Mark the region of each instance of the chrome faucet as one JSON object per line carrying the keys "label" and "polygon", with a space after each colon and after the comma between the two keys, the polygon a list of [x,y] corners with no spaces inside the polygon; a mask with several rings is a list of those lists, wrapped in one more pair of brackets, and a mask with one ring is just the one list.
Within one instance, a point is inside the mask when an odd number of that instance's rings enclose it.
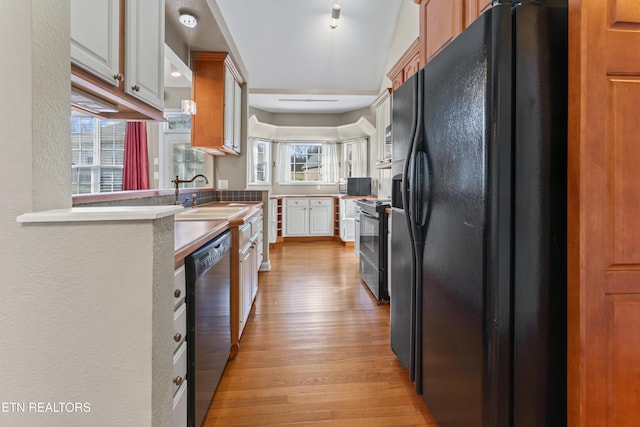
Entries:
{"label": "chrome faucet", "polygon": [[179,198],[179,184],[184,183],[188,183],[192,182],[199,177],[204,179],[206,184],[208,184],[208,180],[206,176],[201,174],[198,174],[189,180],[181,180],[178,176],[173,180],[170,182],[174,183],[175,187],[175,200],[174,204],[176,205],[180,205]]}

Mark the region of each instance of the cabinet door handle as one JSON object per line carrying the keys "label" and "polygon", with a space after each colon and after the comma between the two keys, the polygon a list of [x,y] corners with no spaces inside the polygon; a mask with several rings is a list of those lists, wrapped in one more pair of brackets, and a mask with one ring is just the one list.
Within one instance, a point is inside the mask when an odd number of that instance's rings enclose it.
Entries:
{"label": "cabinet door handle", "polygon": [[174,293],[174,297],[177,298],[179,298],[181,295],[181,290],[179,289],[175,289]]}
{"label": "cabinet door handle", "polygon": [[140,91],[140,86],[138,85],[134,85],[133,87],[132,85],[132,90],[138,92]]}
{"label": "cabinet door handle", "polygon": [[178,376],[172,381],[178,386],[179,386],[183,383],[184,379],[183,377],[179,376]]}
{"label": "cabinet door handle", "polygon": [[176,342],[180,342],[182,338],[182,335],[180,333],[176,333],[174,336],[174,341]]}
{"label": "cabinet door handle", "polygon": [[124,80],[124,78],[123,74],[119,73],[114,75],[113,74],[113,78],[118,81],[120,81],[120,82]]}

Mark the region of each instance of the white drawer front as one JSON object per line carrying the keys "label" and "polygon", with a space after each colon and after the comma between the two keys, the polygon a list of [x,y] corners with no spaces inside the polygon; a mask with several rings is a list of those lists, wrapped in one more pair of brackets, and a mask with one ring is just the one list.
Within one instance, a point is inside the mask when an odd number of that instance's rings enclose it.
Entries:
{"label": "white drawer front", "polygon": [[285,202],[286,206],[308,206],[308,199],[296,198],[292,198],[294,199],[286,199]]}
{"label": "white drawer front", "polygon": [[247,223],[239,227],[241,245],[243,245],[250,241],[250,240],[252,233],[251,223]]}
{"label": "white drawer front", "polygon": [[261,218],[260,220],[252,224],[252,236],[254,236],[257,234],[262,233],[263,227],[263,222]]}
{"label": "white drawer front", "polygon": [[309,205],[313,207],[316,206],[332,206],[332,199],[330,198],[311,198],[313,199],[309,199]]}
{"label": "white drawer front", "polygon": [[187,427],[187,388],[188,386],[187,381],[184,381],[174,396],[173,403],[173,414],[172,418],[173,422],[173,427]]}
{"label": "white drawer front", "polygon": [[174,288],[173,292],[174,298],[174,310],[185,300],[185,289],[186,278],[185,269],[184,265],[175,270],[174,275]]}
{"label": "white drawer front", "polygon": [[174,311],[174,334],[173,338],[174,344],[174,353],[185,340],[186,336],[186,303],[182,303],[180,307]]}
{"label": "white drawer front", "polygon": [[174,393],[176,393],[181,385],[185,382],[187,371],[187,345],[185,341],[174,354],[173,363],[173,373]]}

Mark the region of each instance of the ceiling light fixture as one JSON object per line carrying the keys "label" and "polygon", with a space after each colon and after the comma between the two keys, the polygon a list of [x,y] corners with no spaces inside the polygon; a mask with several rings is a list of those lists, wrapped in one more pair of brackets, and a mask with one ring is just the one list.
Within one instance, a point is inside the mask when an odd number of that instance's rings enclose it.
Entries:
{"label": "ceiling light fixture", "polygon": [[172,70],[170,74],[172,77],[176,78],[181,76],[182,75],[180,71],[173,69]]}
{"label": "ceiling light fixture", "polygon": [[180,11],[179,20],[180,23],[186,27],[191,28],[195,28],[198,24],[198,20],[196,16],[190,12],[184,11]]}
{"label": "ceiling light fixture", "polygon": [[331,13],[330,27],[334,30],[337,26],[340,15],[341,9],[339,5],[338,4],[334,2]]}
{"label": "ceiling light fixture", "polygon": [[[190,70],[191,68],[191,30],[197,26],[197,17],[193,14],[184,10],[180,10],[179,20],[181,24],[188,28],[187,41],[187,65]],[[183,114],[195,115],[197,110],[196,103],[193,99],[193,84],[190,82],[190,98],[182,100],[181,105]]]}
{"label": "ceiling light fixture", "polygon": [[278,98],[278,101],[283,102],[338,102],[338,99],[327,99],[307,98]]}

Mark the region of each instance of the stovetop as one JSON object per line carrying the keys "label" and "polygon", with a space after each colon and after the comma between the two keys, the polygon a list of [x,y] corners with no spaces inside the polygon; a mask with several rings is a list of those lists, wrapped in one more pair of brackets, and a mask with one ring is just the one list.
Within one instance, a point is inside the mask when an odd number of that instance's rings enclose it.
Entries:
{"label": "stovetop", "polygon": [[384,212],[385,208],[391,207],[391,200],[371,199],[366,199],[358,199],[354,202],[359,205],[362,209],[366,209],[372,211],[380,212]]}

